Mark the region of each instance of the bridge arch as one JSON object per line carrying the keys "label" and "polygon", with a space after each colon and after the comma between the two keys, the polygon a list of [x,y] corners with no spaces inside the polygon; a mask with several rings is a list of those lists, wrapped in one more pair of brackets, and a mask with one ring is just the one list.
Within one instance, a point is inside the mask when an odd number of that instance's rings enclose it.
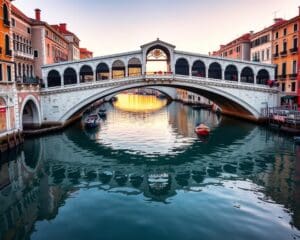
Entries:
{"label": "bridge arch", "polygon": [[206,77],[206,67],[204,62],[200,60],[196,60],[196,62],[195,60],[192,66],[192,76],[201,77]]}
{"label": "bridge arch", "polygon": [[253,69],[247,66],[243,68],[241,72],[241,77],[240,75],[241,82],[250,83],[254,83],[254,73]]}
{"label": "bridge arch", "polygon": [[128,76],[131,77],[136,76],[140,76],[142,73],[142,64],[140,59],[136,57],[134,57],[130,59],[129,60],[127,64],[128,70]]}
{"label": "bridge arch", "polygon": [[236,66],[232,64],[228,65],[225,69],[224,76],[225,80],[234,81],[238,81],[238,70]]}
{"label": "bridge arch", "polygon": [[39,103],[36,98],[32,95],[28,95],[23,101],[21,108],[20,115],[20,124],[22,128],[22,129],[39,127],[41,124],[41,111]]}
{"label": "bridge arch", "polygon": [[84,65],[82,66],[81,66],[79,74],[80,76],[80,83],[89,82],[93,81],[94,77],[94,75],[93,68],[89,65]]}
{"label": "bridge arch", "polygon": [[124,78],[126,75],[126,70],[125,63],[121,60],[115,60],[112,64],[112,77],[113,79],[117,79]]}
{"label": "bridge arch", "polygon": [[221,64],[217,62],[214,62],[209,65],[208,76],[208,78],[217,79],[222,79],[222,69]]}
{"label": "bridge arch", "polygon": [[175,74],[182,75],[186,75],[186,76],[190,75],[189,65],[188,60],[182,57],[178,59],[177,60],[175,64]]}
{"label": "bridge arch", "polygon": [[270,76],[268,71],[265,69],[260,69],[257,74],[256,79],[256,83],[259,84],[266,85],[268,84],[268,80],[270,80]]}
{"label": "bridge arch", "polygon": [[182,89],[199,94],[213,101],[220,106],[223,112],[229,114],[248,119],[254,120],[258,120],[260,116],[260,112],[253,106],[249,103],[243,99],[237,96],[212,86],[200,85],[196,85],[192,83],[182,80],[177,80],[177,82],[171,85],[160,83],[153,83],[151,84],[143,82],[133,83],[126,85],[120,85],[116,87],[113,87],[87,97],[80,102],[73,106],[66,112],[62,115],[59,121],[64,122],[71,118],[74,114],[79,112],[92,103],[98,100],[115,94],[126,90],[145,87],[149,88],[154,87],[169,87]]}
{"label": "bridge arch", "polygon": [[110,72],[109,67],[106,63],[102,62],[98,64],[96,68],[96,79],[97,81],[102,80],[106,80],[110,78]]}
{"label": "bridge arch", "polygon": [[62,81],[60,73],[56,70],[53,70],[49,71],[49,72],[47,76],[47,81],[48,87],[53,87],[60,86],[62,85]]}
{"label": "bridge arch", "polygon": [[63,78],[64,80],[64,85],[69,85],[78,83],[77,82],[77,74],[74,68],[69,67],[64,70]]}

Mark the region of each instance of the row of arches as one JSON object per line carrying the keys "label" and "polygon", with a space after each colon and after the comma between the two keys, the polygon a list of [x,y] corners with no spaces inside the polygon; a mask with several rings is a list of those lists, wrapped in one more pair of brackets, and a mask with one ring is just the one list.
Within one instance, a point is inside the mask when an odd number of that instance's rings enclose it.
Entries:
{"label": "row of arches", "polygon": [[[48,74],[47,79],[48,87],[53,87],[63,85],[68,85],[93,81],[95,79],[97,81],[111,79],[116,79],[135,76],[140,76],[142,73],[142,66],[141,61],[137,58],[133,58],[128,61],[127,68],[123,61],[119,60],[114,61],[111,68],[104,62],[98,64],[95,71],[93,69],[90,65],[83,65],[77,74],[75,69],[71,67],[65,69],[62,75],[56,70],[51,70]],[[259,70],[256,77],[252,68],[245,66],[240,72],[236,66],[232,64],[227,66],[223,72],[222,68],[220,63],[216,62],[211,63],[206,70],[206,64],[200,60],[194,62],[191,69],[187,59],[181,58],[176,61],[175,68],[175,74],[198,77],[207,77],[213,79],[222,79],[230,81],[239,81],[247,83],[254,83],[256,78],[256,83],[259,84],[267,85],[270,78],[269,72],[265,69]]]}
{"label": "row of arches", "polygon": [[[83,65],[80,69],[78,74],[74,68],[69,67],[64,71],[62,79],[60,73],[56,70],[51,70],[48,74],[47,79],[48,83],[48,87],[60,86],[61,84],[65,85],[76,84],[77,82],[82,83],[86,82],[93,81],[94,77],[96,78],[96,81],[105,80],[112,78],[113,79],[118,79],[123,78],[127,75],[132,77],[133,76],[140,76],[142,73],[142,64],[138,58],[133,58],[129,60],[127,70],[123,61],[119,60],[114,61],[112,65],[111,70],[107,64],[103,62],[98,64],[96,68],[95,77],[93,69],[90,65]],[[79,79],[76,79],[78,75]]]}
{"label": "row of arches", "polygon": [[[231,64],[226,67],[224,73],[224,77],[222,74],[222,68],[220,64],[216,62],[211,63],[209,66],[208,71],[206,71],[206,67],[204,63],[200,60],[195,61],[192,66],[191,71],[192,71],[190,74],[190,67],[188,62],[185,58],[181,58],[176,61],[175,68],[175,74],[182,75],[187,75],[187,76],[191,75],[197,77],[206,77],[214,79],[222,79],[230,81],[237,81],[240,79],[241,82],[254,83],[255,78],[253,70],[249,67],[244,67],[239,74],[238,69],[235,65]],[[256,83],[266,85],[270,79],[269,71],[262,69],[257,72],[256,78]]]}

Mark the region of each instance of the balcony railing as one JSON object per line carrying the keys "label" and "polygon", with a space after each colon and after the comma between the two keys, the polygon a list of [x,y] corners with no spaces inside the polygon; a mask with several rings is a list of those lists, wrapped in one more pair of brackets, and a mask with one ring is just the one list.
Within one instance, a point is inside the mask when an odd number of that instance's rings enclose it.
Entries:
{"label": "balcony railing", "polygon": [[16,57],[20,57],[29,59],[33,60],[34,58],[34,57],[33,53],[25,53],[21,51],[17,51],[19,50],[15,51],[14,50],[14,54]]}
{"label": "balcony railing", "polygon": [[292,53],[297,53],[298,51],[298,47],[297,46],[290,49],[291,54]]}
{"label": "balcony railing", "polygon": [[278,75],[277,78],[279,80],[286,80],[287,76],[286,74],[281,74],[283,75]]}
{"label": "balcony railing", "polygon": [[292,80],[295,80],[297,77],[297,73],[292,73],[294,74],[289,74],[289,78]]}
{"label": "balcony railing", "polygon": [[282,56],[286,56],[287,54],[287,50],[283,50],[285,51],[280,52],[281,57]]}
{"label": "balcony railing", "polygon": [[16,77],[16,81],[17,83],[30,84],[39,84],[39,79],[34,77]]}
{"label": "balcony railing", "polygon": [[274,54],[273,55],[274,58],[278,58],[279,57],[279,53],[278,52]]}

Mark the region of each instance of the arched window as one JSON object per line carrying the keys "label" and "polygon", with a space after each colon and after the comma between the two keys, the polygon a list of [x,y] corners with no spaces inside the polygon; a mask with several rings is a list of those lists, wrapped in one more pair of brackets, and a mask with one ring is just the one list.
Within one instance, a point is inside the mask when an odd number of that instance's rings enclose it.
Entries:
{"label": "arched window", "polygon": [[47,78],[48,86],[49,87],[61,86],[61,77],[58,71],[54,70],[51,70],[48,74]]}
{"label": "arched window", "polygon": [[80,82],[82,82],[80,83],[87,82],[93,81],[94,77],[94,75],[92,67],[88,66],[89,65],[85,65],[81,67],[80,72]]}
{"label": "arched window", "polygon": [[146,73],[149,74],[155,74],[160,73],[169,72],[171,71],[170,60],[170,54],[169,50],[165,47],[160,45],[155,45],[148,49],[146,57]]}
{"label": "arched window", "polygon": [[228,65],[225,70],[225,80],[234,81],[238,81],[238,71],[236,66],[234,65]]}
{"label": "arched window", "polygon": [[241,75],[241,82],[250,83],[254,83],[254,75],[252,69],[250,67],[246,67],[242,70]]}
{"label": "arched window", "polygon": [[6,4],[4,4],[3,7],[3,19],[4,25],[9,26],[10,25],[9,21],[9,17],[8,8]]}
{"label": "arched window", "polygon": [[187,60],[183,58],[181,58],[177,60],[175,66],[175,74],[182,75],[189,75],[189,64]]}
{"label": "arched window", "polygon": [[128,62],[128,76],[132,76],[130,77],[136,76],[140,76],[142,73],[142,66],[141,61],[137,58],[131,58]]}
{"label": "arched window", "polygon": [[77,82],[77,76],[76,71],[72,68],[67,68],[64,72],[64,77],[63,75],[64,81],[64,85],[76,84]]}
{"label": "arched window", "polygon": [[210,64],[209,69],[208,78],[217,79],[222,79],[222,72],[221,65],[219,63],[213,62],[215,63]]}
{"label": "arched window", "polygon": [[198,60],[196,61],[195,61],[192,67],[192,76],[201,77],[206,77],[206,69],[205,65],[202,61]]}
{"label": "arched window", "polygon": [[110,73],[108,65],[105,63],[102,63],[98,64],[98,65],[96,69],[96,79],[97,81],[101,80],[105,80],[109,79],[109,73]]}
{"label": "arched window", "polygon": [[268,84],[268,80],[270,80],[270,77],[268,71],[264,69],[262,69],[258,72],[257,77],[257,84],[267,85]]}
{"label": "arched window", "polygon": [[120,60],[116,60],[112,65],[112,75],[113,79],[124,78],[125,76],[125,64]]}

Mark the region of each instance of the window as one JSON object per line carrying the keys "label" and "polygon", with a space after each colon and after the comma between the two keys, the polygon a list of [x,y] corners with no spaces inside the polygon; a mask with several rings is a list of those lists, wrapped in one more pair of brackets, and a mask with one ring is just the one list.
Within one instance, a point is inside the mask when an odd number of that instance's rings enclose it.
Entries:
{"label": "window", "polygon": [[10,25],[9,21],[8,8],[6,4],[4,4],[3,7],[3,19],[4,25],[9,26]]}
{"label": "window", "polygon": [[8,81],[9,81],[13,80],[11,78],[11,66],[7,66],[7,77]]}
{"label": "window", "polygon": [[275,54],[278,55],[279,50],[279,46],[277,44],[275,47]]}
{"label": "window", "polygon": [[292,66],[292,74],[296,74],[297,72],[297,61],[293,61]]}
{"label": "window", "polygon": [[230,50],[229,53],[231,56],[233,54],[233,50]]}
{"label": "window", "polygon": [[36,50],[34,50],[34,57],[37,58],[38,56],[38,51]]}
{"label": "window", "polygon": [[284,36],[288,35],[287,34],[287,30],[288,29],[284,28],[283,33]]}
{"label": "window", "polygon": [[2,64],[0,64],[0,81],[4,80],[3,79],[2,68]]}
{"label": "window", "polygon": [[240,52],[240,47],[239,45],[236,49],[236,52]]}
{"label": "window", "polygon": [[296,91],[296,83],[294,82],[292,82],[291,87],[291,91],[294,92]]}
{"label": "window", "polygon": [[266,60],[269,60],[270,58],[270,49],[268,48],[266,52]]}
{"label": "window", "polygon": [[296,24],[298,23],[294,24],[294,32],[297,32],[298,30],[298,24]]}
{"label": "window", "polygon": [[15,27],[16,26],[15,21],[15,19],[14,18],[10,19],[12,20],[12,26]]}
{"label": "window", "polygon": [[266,51],[262,50],[261,54],[262,58],[261,56],[263,62],[265,59],[265,52]]}
{"label": "window", "polygon": [[51,45],[47,44],[47,55],[49,58],[50,54],[50,46]]}
{"label": "window", "polygon": [[30,34],[31,33],[31,29],[29,28],[27,28],[27,33]]}
{"label": "window", "polygon": [[286,76],[286,63],[282,63],[282,75],[285,76]]}
{"label": "window", "polygon": [[298,45],[298,40],[299,39],[295,38],[293,40],[293,49],[297,49]]}
{"label": "window", "polygon": [[282,83],[281,88],[283,93],[284,91],[285,93],[285,83]]}
{"label": "window", "polygon": [[287,42],[285,42],[287,41],[283,42],[283,52],[286,52],[287,50]]}
{"label": "window", "polygon": [[279,35],[277,31],[275,34],[275,38],[278,39],[278,35]]}
{"label": "window", "polygon": [[11,56],[10,46],[10,42],[9,37],[7,34],[5,37],[5,51],[6,55]]}

